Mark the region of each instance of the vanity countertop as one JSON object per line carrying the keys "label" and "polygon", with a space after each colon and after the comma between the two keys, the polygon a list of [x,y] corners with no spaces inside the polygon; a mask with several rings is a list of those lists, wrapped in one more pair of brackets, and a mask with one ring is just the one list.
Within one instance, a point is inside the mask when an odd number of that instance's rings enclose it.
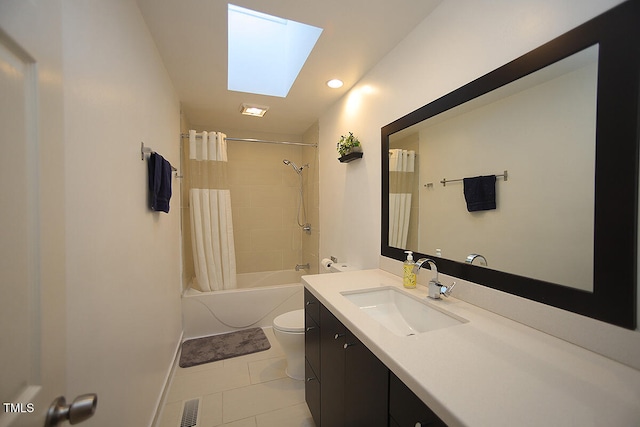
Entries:
{"label": "vanity countertop", "polygon": [[394,334],[372,319],[340,292],[388,286],[393,286],[426,300],[427,288],[420,285],[415,289],[403,289],[401,278],[381,270],[360,271],[303,276],[304,285],[390,369],[449,426],[630,426],[640,426],[640,371],[634,369],[552,336],[452,297],[426,301],[468,321],[458,325],[405,337]]}

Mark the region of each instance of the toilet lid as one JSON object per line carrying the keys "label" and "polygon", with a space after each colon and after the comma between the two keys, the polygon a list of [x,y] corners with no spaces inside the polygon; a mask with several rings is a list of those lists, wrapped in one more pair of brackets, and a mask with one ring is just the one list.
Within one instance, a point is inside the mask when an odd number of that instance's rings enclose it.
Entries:
{"label": "toilet lid", "polygon": [[273,324],[275,328],[281,331],[288,332],[304,332],[304,309],[299,310],[291,311],[278,316],[274,319]]}

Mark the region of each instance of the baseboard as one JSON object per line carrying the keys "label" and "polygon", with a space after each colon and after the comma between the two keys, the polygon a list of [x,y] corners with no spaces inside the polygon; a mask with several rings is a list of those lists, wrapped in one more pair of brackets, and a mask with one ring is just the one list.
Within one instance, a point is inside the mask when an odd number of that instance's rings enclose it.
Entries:
{"label": "baseboard", "polygon": [[159,396],[155,413],[151,424],[150,425],[154,427],[158,427],[160,422],[162,418],[162,414],[164,406],[166,402],[167,395],[171,385],[176,367],[180,356],[181,345],[183,340],[184,332],[182,332],[177,343],[172,362],[167,372],[161,392]]}

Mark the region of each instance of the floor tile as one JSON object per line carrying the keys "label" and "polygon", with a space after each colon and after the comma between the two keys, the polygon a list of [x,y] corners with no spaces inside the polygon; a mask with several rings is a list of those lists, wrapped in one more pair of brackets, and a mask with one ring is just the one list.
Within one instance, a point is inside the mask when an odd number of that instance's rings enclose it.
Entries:
{"label": "floor tile", "polygon": [[252,417],[221,425],[220,427],[256,427],[256,421],[255,417]]}
{"label": "floor tile", "polygon": [[210,427],[222,425],[222,415],[223,411],[222,404],[222,392],[209,395],[202,397],[198,418],[199,417],[198,425],[204,427]]}
{"label": "floor tile", "polygon": [[262,414],[256,416],[257,423],[257,427],[315,427],[312,417],[305,402],[294,406],[284,408],[270,412]]}
{"label": "floor tile", "polygon": [[249,417],[294,405],[304,402],[304,382],[291,379],[285,378],[249,386],[227,391],[223,393],[223,422],[229,422]]}
{"label": "floor tile", "polygon": [[237,364],[239,365],[226,366],[219,364],[215,368],[187,374],[180,375],[174,378],[167,398],[167,402],[171,402],[198,397],[244,386],[250,385],[250,378],[247,365]]}
{"label": "floor tile", "polygon": [[182,402],[174,402],[165,405],[161,414],[161,418],[159,423],[158,423],[157,427],[175,427],[179,425],[180,418],[182,415]]}
{"label": "floor tile", "polygon": [[284,357],[262,360],[248,363],[251,382],[252,384],[256,384],[273,380],[287,377],[285,370],[287,365]]}

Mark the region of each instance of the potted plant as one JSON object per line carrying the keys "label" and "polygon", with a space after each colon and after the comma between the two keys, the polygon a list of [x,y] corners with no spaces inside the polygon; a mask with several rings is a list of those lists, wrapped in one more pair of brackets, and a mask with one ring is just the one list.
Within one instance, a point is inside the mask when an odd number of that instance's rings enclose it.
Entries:
{"label": "potted plant", "polygon": [[361,144],[357,137],[353,135],[353,133],[349,131],[348,135],[342,135],[337,145],[337,149],[341,157],[343,157],[353,152],[361,152]]}

